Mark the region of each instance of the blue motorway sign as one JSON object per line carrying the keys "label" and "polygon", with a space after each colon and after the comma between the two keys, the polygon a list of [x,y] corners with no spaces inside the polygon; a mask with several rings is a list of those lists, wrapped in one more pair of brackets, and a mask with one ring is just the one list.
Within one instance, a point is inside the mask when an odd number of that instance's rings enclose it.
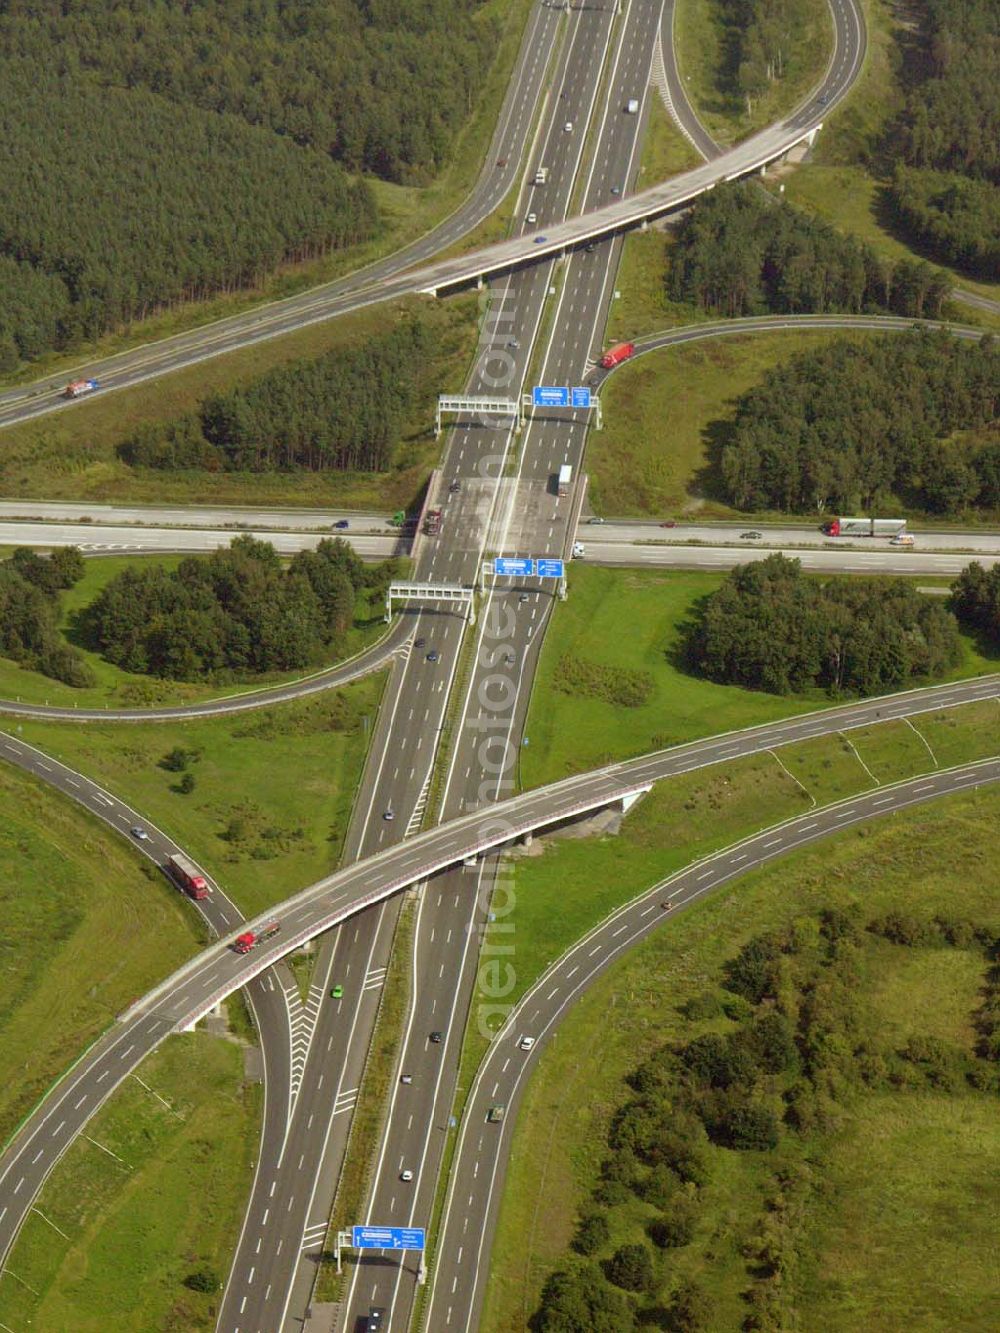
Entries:
{"label": "blue motorway sign", "polygon": [[539,577],[560,579],[564,577],[564,561],[561,559],[549,559],[539,558],[537,562],[537,573]]}
{"label": "blue motorway sign", "polygon": [[535,561],[530,558],[496,558],[494,562],[494,575],[499,576],[508,576],[525,577],[532,576],[535,571]]}
{"label": "blue motorway sign", "polygon": [[533,391],[533,406],[538,407],[568,407],[570,403],[570,391],[567,387],[553,386],[534,386]]}
{"label": "blue motorway sign", "polygon": [[591,391],[589,387],[574,387],[571,391],[571,404],[573,408],[584,409],[591,409]]}
{"label": "blue motorway sign", "polygon": [[420,1250],[425,1249],[425,1228],[388,1226],[384,1227],[354,1225],[352,1229],[352,1247],[363,1249]]}

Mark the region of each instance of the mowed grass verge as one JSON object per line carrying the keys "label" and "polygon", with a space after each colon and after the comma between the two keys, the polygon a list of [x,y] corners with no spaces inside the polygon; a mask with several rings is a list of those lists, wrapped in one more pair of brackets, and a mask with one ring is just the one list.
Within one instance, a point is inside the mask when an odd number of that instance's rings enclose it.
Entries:
{"label": "mowed grass verge", "polygon": [[[206,1330],[214,1327],[222,1282],[226,1279],[256,1156],[260,1113],[260,1086],[244,1083],[240,1045],[200,1032],[172,1037],[125,1082],[69,1150],[45,1186],[16,1243],[0,1281],[0,1321],[12,1328],[71,1329],[76,1333],[147,1333],[151,1330]],[[205,1293],[187,1288],[184,1280],[197,1273],[215,1279],[215,1290]]]}
{"label": "mowed grass verge", "polygon": [[[22,722],[18,736],[97,781],[129,803],[178,842],[217,879],[247,916],[254,915],[336,869],[385,678],[380,674],[344,688],[271,709],[201,720],[116,725]],[[176,749],[187,752],[195,786],[188,794],[179,790],[183,773],[163,768],[161,760]]]}
{"label": "mowed grass verge", "polygon": [[[152,565],[172,571],[185,556],[138,555],[132,556],[87,558],[84,577],[72,588],[60,594],[60,627],[64,635],[80,650],[97,678],[94,687],[75,688],[22,666],[0,654],[0,699],[86,708],[176,705],[240,693],[300,678],[322,667],[264,675],[249,682],[204,684],[175,681],[127,671],[112,664],[89,646],[75,623],[78,616],[117,575],[127,568],[144,569]],[[364,649],[385,633],[384,599],[374,601],[364,593],[356,609],[357,624],[345,637],[344,659]],[[81,528],[81,540],[87,529]]]}
{"label": "mowed grass verge", "polygon": [[[712,573],[601,568],[577,563],[572,567],[569,599],[556,608],[541,656],[519,756],[518,777],[524,790],[611,762],[702,737],[767,722],[797,713],[827,706],[832,702],[821,690],[799,696],[783,697],[712,682],[682,670],[678,657],[686,627],[702,599],[714,592],[726,576]],[[565,684],[567,666],[600,666],[610,673],[645,675],[651,685],[648,699],[632,708],[601,695],[600,678],[591,686]],[[955,679],[996,670],[997,662],[982,655],[968,638],[962,637],[963,660],[954,673]]]}
{"label": "mowed grass verge", "polygon": [[[631,1095],[623,1080],[656,1048],[691,1032],[679,1013],[686,1001],[716,989],[721,967],[751,938],[825,907],[860,903],[867,917],[895,910],[962,917],[1000,927],[993,866],[1000,793],[989,787],[852,830],[740,880],[676,918],[614,967],[570,1011],[528,1086],[520,1112],[491,1264],[483,1333],[520,1333],[537,1307],[543,1280],[566,1261],[577,1218],[597,1182],[613,1114]],[[786,1277],[800,1326],[849,1333],[861,1328],[989,1329],[993,1324],[987,1297],[995,1255],[996,1194],[989,1186],[1000,1141],[995,1105],[984,1094],[906,1094],[860,1097],[836,1134],[792,1144],[811,1158],[825,1185],[796,1238],[797,1264]],[[670,1284],[693,1278],[710,1288],[715,1304],[712,1329],[742,1327],[749,1280],[746,1245],[757,1237],[774,1177],[791,1151],[787,1136],[775,1154],[738,1153],[712,1148],[712,1177],[704,1195],[699,1237],[712,1236],[710,1265],[704,1265],[705,1244],[668,1252]],[[965,953],[900,949],[881,942],[866,957],[859,983],[884,1017],[893,1041],[926,1032],[925,1018],[956,1040],[968,1040],[968,1020],[980,1002],[985,962]],[[612,1236],[609,1248],[644,1239],[642,1209],[635,1209],[631,1229]],[[667,824],[660,842],[665,856],[674,827]],[[602,863],[592,860],[592,884],[601,877]],[[563,858],[571,848],[561,847],[544,858]],[[518,913],[530,897],[519,893]]]}
{"label": "mowed grass verge", "polygon": [[[221,356],[131,388],[100,396],[67,410],[0,431],[0,490],[8,497],[148,503],[315,505],[383,509],[387,514],[415,503],[440,450],[433,434],[433,401],[439,391],[462,388],[475,347],[477,332],[475,297],[462,296],[438,302],[416,297],[368,308]],[[117,455],[117,446],[142,424],[173,419],[194,411],[203,399],[294,360],[316,358],[344,347],[360,345],[416,314],[425,322],[435,354],[428,358],[417,386],[415,417],[404,425],[391,469],[384,473],[297,472],[253,473],[154,470],[128,467]]]}
{"label": "mowed grass verge", "polygon": [[0,898],[3,920],[3,985],[0,992],[0,1144],[6,1139],[52,1083],[128,1004],[196,951],[203,937],[198,918],[173,889],[134,851],[94,817],[16,769],[0,763]]}
{"label": "mowed grass verge", "polygon": [[[709,766],[660,781],[623,821],[618,834],[536,840],[532,853],[519,853],[512,859],[514,911],[504,916],[504,939],[512,927],[516,945],[516,983],[504,1002],[515,1003],[555,959],[615,909],[698,859],[784,820],[899,780],[1000,753],[1000,700],[993,699],[926,713],[909,722],[887,722],[777,748],[772,752]],[[463,1051],[462,1088],[467,1091],[487,1044],[470,1028]]]}

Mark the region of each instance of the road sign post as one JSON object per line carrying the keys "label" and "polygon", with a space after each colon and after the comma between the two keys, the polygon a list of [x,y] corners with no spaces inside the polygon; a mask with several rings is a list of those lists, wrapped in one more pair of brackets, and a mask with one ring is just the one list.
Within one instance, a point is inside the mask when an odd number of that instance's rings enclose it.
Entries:
{"label": "road sign post", "polygon": [[511,558],[497,557],[494,561],[494,576],[525,577],[532,577],[535,573],[535,561],[531,558]]}

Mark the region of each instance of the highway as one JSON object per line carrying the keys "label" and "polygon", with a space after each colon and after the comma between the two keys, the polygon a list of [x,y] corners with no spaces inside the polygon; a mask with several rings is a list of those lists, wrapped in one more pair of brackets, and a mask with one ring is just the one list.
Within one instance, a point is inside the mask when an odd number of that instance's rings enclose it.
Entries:
{"label": "highway", "polygon": [[592,545],[589,531],[585,540],[586,560],[593,564],[672,569],[731,570],[738,565],[764,559],[778,551],[800,561],[805,570],[828,573],[896,575],[934,577],[954,577],[974,559],[988,567],[1000,561],[1000,554],[979,554],[954,555],[887,546],[877,551],[837,550],[774,546],[752,543],[719,546],[649,545],[622,544],[611,542]]}
{"label": "highway", "polygon": [[[82,524],[79,530],[80,539],[86,540],[92,524],[113,528],[132,527],[222,528],[230,530],[231,537],[248,530],[272,529],[282,532],[300,531],[336,537],[353,537],[359,534],[398,537],[388,526],[387,515],[340,509],[291,508],[254,506],[134,505],[40,501],[22,498],[18,500],[0,500],[0,523],[30,520],[47,523],[57,522]],[[343,521],[347,529],[336,526]]]}
{"label": "highway", "polygon": [[[735,522],[723,521],[692,522],[681,520],[667,528],[664,523],[649,519],[591,519],[585,519],[576,536],[587,545],[588,558],[598,558],[603,544],[655,544],[659,545],[724,544],[739,547],[737,554],[761,548],[789,549],[804,548],[869,555],[880,555],[893,549],[886,537],[828,537],[816,524]],[[1000,531],[983,530],[963,531],[933,530],[908,527],[908,531],[915,539],[914,553],[960,553],[968,558],[1000,553]]]}
{"label": "highway", "polygon": [[[850,704],[688,744],[572,778],[501,802],[491,808],[488,824],[476,810],[340,870],[283,903],[272,915],[282,923],[279,934],[243,958],[231,952],[229,937],[211,945],[131,1007],[89,1051],[31,1115],[0,1160],[0,1259],[5,1257],[24,1216],[53,1165],[106,1097],[109,1089],[129,1074],[172,1031],[187,1029],[231,992],[266,970],[300,943],[355,915],[360,910],[434,874],[539,828],[636,795],[666,777],[810,738],[936,710],[964,702],[1000,698],[1000,675]],[[0,757],[30,766],[29,748],[10,735],[0,742]]]}
{"label": "highway", "polygon": [[[866,30],[858,12],[848,0],[831,0],[835,33],[834,53],[825,79],[802,109],[690,172],[616,202],[611,191],[623,189],[624,179],[608,186],[602,200],[578,217],[545,225],[545,231],[526,230],[511,239],[401,273],[408,263],[440,250],[449,242],[448,227],[457,227],[459,235],[470,229],[463,221],[450,223],[407,251],[343,280],[116,356],[80,365],[72,371],[0,394],[0,426],[34,419],[54,411],[81,408],[84,400],[68,400],[59,396],[68,377],[98,377],[102,395],[372,304],[414,293],[440,293],[541,260],[556,258],[579,245],[611,235],[683,205],[721,181],[746,175],[812,137],[822,125],[822,114],[846,94],[863,64]],[[509,171],[512,158],[520,159],[530,120],[526,105],[534,106],[535,100],[525,93],[521,110],[502,125],[490,154],[507,134],[507,166],[495,171]],[[522,75],[529,85],[544,73],[541,58],[532,65],[527,42],[522,50],[529,67]],[[489,158],[478,190],[493,200],[487,214],[506,192],[499,186],[490,196]],[[556,7],[543,6],[538,11],[557,23]],[[634,97],[646,91],[644,84],[631,90]]]}
{"label": "highway", "polygon": [[[814,810],[780,825],[770,827],[719,852],[695,862],[631,901],[581,938],[543,974],[518,1003],[485,1056],[464,1107],[436,1249],[426,1326],[438,1333],[470,1333],[478,1326],[489,1277],[489,1260],[519,1105],[531,1073],[570,1008],[602,973],[655,930],[667,927],[682,911],[710,893],[797,850],[879,817],[1000,781],[1000,759],[996,758],[918,777]],[[505,1116],[498,1125],[487,1122],[491,1106],[505,1105]],[[532,1050],[521,1050],[521,1036],[534,1037]]]}
{"label": "highway", "polygon": [[[320,975],[344,984],[344,996],[321,1006],[281,1172],[250,1200],[243,1242],[235,1258],[218,1327],[233,1333],[298,1328],[309,1301],[317,1256],[325,1247],[325,1234],[392,945],[399,902],[381,903],[323,941],[317,966]],[[415,651],[395,664],[379,717],[348,841],[347,860],[371,854],[413,835],[423,821],[435,759],[464,636],[463,619],[433,606],[409,612]],[[504,492],[499,483],[513,448],[509,422],[485,423],[461,421],[447,438],[439,492],[431,499],[445,511],[441,536],[421,539],[416,554],[418,580],[471,584],[495,526]],[[537,151],[550,170],[546,188],[532,192],[531,205],[543,217],[566,208],[584,150],[584,130],[595,102],[603,52],[611,39],[612,11],[582,10],[570,14],[567,36],[557,59],[548,110],[539,127]],[[495,288],[482,326],[480,350],[468,386],[470,392],[489,392],[498,382],[522,383],[551,275],[543,265],[509,276]],[[578,127],[574,134],[563,129],[568,118]]]}

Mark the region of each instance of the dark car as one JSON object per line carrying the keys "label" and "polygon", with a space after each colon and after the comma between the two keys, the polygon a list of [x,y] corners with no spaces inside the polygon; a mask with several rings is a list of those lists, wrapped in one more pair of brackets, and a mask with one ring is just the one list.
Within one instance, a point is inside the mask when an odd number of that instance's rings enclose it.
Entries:
{"label": "dark car", "polygon": [[141,826],[135,826],[130,829],[131,836],[140,841],[145,841],[149,840],[148,832]]}
{"label": "dark car", "polygon": [[506,166],[508,162],[508,158],[502,157],[496,160],[496,165],[498,168],[502,168]]}
{"label": "dark car", "polygon": [[676,520],[668,520],[661,523],[660,526],[663,528],[675,528],[677,525]]}
{"label": "dark car", "polygon": [[414,640],[414,646],[417,650],[423,648],[426,644],[426,638],[422,636],[418,637]]}
{"label": "dark car", "polygon": [[381,1333],[385,1326],[385,1317],[386,1311],[385,1307],[375,1307],[370,1307],[366,1327],[366,1333]]}
{"label": "dark car", "polygon": [[460,492],[461,484],[460,480],[456,478],[450,483],[449,490],[452,493]]}
{"label": "dark car", "polygon": [[540,235],[534,238],[534,243],[538,244],[543,243],[547,241],[547,237],[543,235]]}
{"label": "dark car", "polygon": [[342,519],[335,522],[333,525],[333,530],[345,530],[349,528],[349,521],[346,519]]}
{"label": "dark car", "polygon": [[758,531],[745,531],[740,534],[740,539],[759,539],[762,537],[762,533]]}
{"label": "dark car", "polygon": [[443,1032],[435,1030],[429,1034],[429,1039],[432,1044],[441,1044],[443,1040]]}
{"label": "dark car", "polygon": [[440,659],[440,653],[436,650],[431,650],[426,655],[426,660],[431,663],[437,663]]}

